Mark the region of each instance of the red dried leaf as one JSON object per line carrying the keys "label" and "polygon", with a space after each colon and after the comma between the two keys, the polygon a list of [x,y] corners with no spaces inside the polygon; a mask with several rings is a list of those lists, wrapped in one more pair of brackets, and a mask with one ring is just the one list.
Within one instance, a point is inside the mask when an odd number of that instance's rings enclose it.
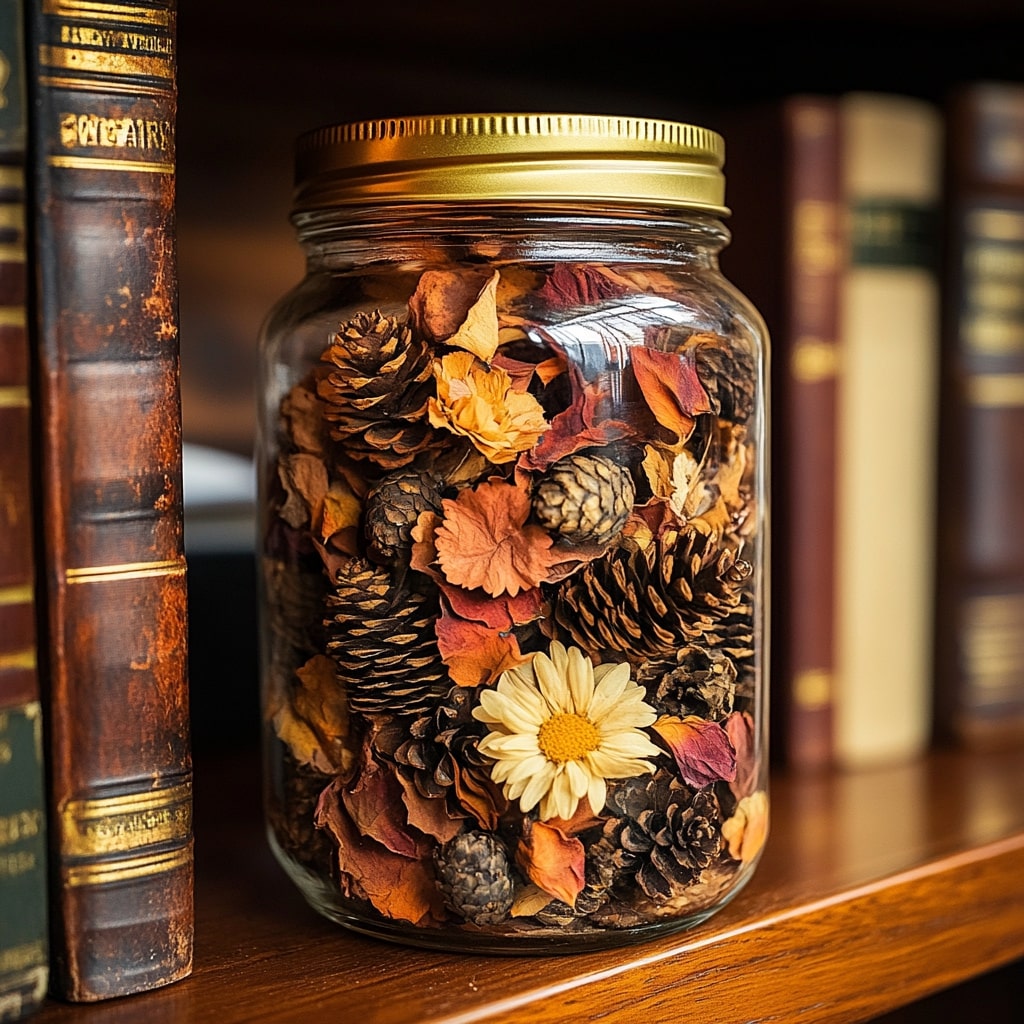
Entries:
{"label": "red dried leaf", "polygon": [[561,309],[591,305],[605,298],[621,296],[630,290],[628,284],[621,279],[610,275],[601,268],[589,265],[558,264],[553,269],[542,287],[537,292],[537,297],[554,308]]}
{"label": "red dried leaf", "polygon": [[579,839],[568,836],[559,829],[543,822],[532,822],[527,818],[524,827],[524,832],[516,851],[516,862],[533,883],[556,898],[572,906],[585,885],[585,853],[583,845]]}
{"label": "red dried leaf", "polygon": [[675,716],[664,716],[651,726],[666,744],[675,759],[683,780],[692,787],[701,788],[720,780],[730,781],[736,777],[736,754],[729,736],[719,724],[692,715],[682,719]]}
{"label": "red dried leaf", "polygon": [[630,363],[645,400],[658,422],[683,440],[692,432],[696,415],[712,412],[710,399],[700,381],[692,356],[638,347],[630,350]]}
{"label": "red dried leaf", "polygon": [[389,918],[408,921],[422,926],[435,925],[444,920],[445,912],[439,891],[434,881],[432,866],[426,851],[420,859],[411,859],[392,852],[378,843],[360,834],[341,798],[343,783],[337,779],[322,792],[316,809],[314,821],[317,827],[325,829],[333,838],[337,846],[337,862],[341,875],[343,892],[368,899],[379,912]]}
{"label": "red dried leaf", "polygon": [[424,797],[417,788],[414,782],[399,775],[398,779],[403,792],[402,798],[405,805],[409,824],[425,834],[433,837],[441,843],[447,842],[461,831],[464,817],[454,816],[449,812],[446,799]]}
{"label": "red dried leaf", "polygon": [[756,727],[754,719],[748,712],[734,712],[726,717],[723,724],[736,753],[736,775],[734,780],[730,782],[730,788],[736,797],[740,799],[751,794],[758,788],[759,778],[759,766],[756,748]]}
{"label": "red dried leaf", "polygon": [[513,597],[506,594],[493,598],[480,589],[469,590],[451,585],[442,580],[440,586],[452,613],[460,618],[485,625],[494,630],[507,631],[518,625],[524,625],[539,619],[543,615],[544,596],[539,588],[526,589]]}
{"label": "red dried leaf", "polygon": [[513,597],[538,585],[549,578],[550,569],[556,560],[551,554],[552,538],[542,527],[526,522],[530,512],[530,498],[524,490],[499,480],[492,480],[462,491],[456,499],[444,499],[444,521],[437,527],[434,538],[438,561],[447,581],[468,589],[481,588],[492,597],[507,594]]}
{"label": "red dried leaf", "polygon": [[444,612],[436,621],[435,626],[439,651],[452,679],[460,687],[474,687],[495,682],[503,671],[531,660],[521,654],[516,637],[512,634],[506,634],[482,624],[467,621]]}

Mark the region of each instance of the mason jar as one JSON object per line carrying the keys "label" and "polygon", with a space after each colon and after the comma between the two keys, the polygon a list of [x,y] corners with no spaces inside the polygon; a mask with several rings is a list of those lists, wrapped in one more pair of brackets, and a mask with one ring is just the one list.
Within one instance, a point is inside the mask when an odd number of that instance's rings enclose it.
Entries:
{"label": "mason jar", "polygon": [[619,116],[482,114],[379,120],[322,128],[299,139],[293,220],[307,263],[306,275],[268,314],[261,342],[260,486],[261,646],[268,834],[279,862],[317,911],[354,930],[411,944],[477,952],[563,952],[635,941],[702,922],[740,890],[754,869],[766,837],[767,343],[760,314],[719,272],[718,254],[727,243],[722,138],[700,126]]}

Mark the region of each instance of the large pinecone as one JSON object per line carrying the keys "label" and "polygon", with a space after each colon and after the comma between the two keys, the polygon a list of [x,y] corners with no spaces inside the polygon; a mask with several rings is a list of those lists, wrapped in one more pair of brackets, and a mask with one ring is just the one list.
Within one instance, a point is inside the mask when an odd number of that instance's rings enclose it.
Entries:
{"label": "large pinecone", "polygon": [[673,657],[678,649],[698,642],[706,648],[716,648],[734,657],[747,657],[752,653],[753,619],[749,588],[753,568],[728,548],[720,548],[716,537],[690,527],[682,531],[670,530],[644,547],[628,539],[569,578],[556,593],[554,608],[556,622],[584,649],[618,653],[634,659]]}
{"label": "large pinecone", "polygon": [[539,523],[572,544],[608,544],[619,534],[632,510],[635,497],[635,486],[629,471],[604,456],[578,452],[555,463],[535,485],[532,498],[533,513]]}
{"label": "large pinecone", "polygon": [[388,476],[368,492],[365,502],[365,532],[371,557],[384,564],[393,564],[408,551],[412,543],[410,532],[421,512],[441,509],[441,491],[439,482],[427,473],[408,470]]}
{"label": "large pinecone", "polygon": [[712,789],[691,790],[669,772],[661,770],[652,776],[636,777],[610,787],[605,813],[610,815],[603,828],[602,837],[591,847],[591,858],[618,882],[632,878],[649,898],[658,901],[676,896],[700,878],[701,873],[720,853],[722,845],[720,808]]}
{"label": "large pinecone", "polygon": [[488,833],[472,831],[462,833],[435,851],[434,856],[438,885],[447,907],[470,923],[478,925],[496,925],[506,918],[513,902],[514,895],[510,864],[507,852],[501,843]]}
{"label": "large pinecone", "polygon": [[324,413],[334,439],[345,442],[346,455],[359,459],[368,459],[385,468],[404,467],[435,440],[435,433],[425,418],[428,400],[433,391],[432,352],[426,344],[415,337],[410,327],[394,317],[375,312],[361,312],[339,329],[321,358],[332,367],[318,382],[318,394],[325,403]]}
{"label": "large pinecone", "polygon": [[718,651],[708,651],[695,647],[688,647],[678,652],[675,658],[647,662],[637,671],[637,681],[647,688],[650,702],[662,712],[682,718],[692,714],[710,721],[720,721],[733,711],[737,688],[737,669],[732,660]]}
{"label": "large pinecone", "polygon": [[396,587],[389,573],[361,559],[353,559],[336,577],[334,590],[326,597],[327,650],[336,663],[339,680],[346,686],[350,709],[361,712],[418,715],[430,711],[451,685],[439,652],[433,627],[438,612],[437,597]]}
{"label": "large pinecone", "polygon": [[492,760],[479,753],[476,747],[488,728],[472,717],[476,688],[454,686],[437,706],[410,722],[406,719],[397,730],[386,726],[377,737],[377,748],[398,765],[398,770],[411,779],[421,795],[427,798],[439,798],[446,795],[455,782],[456,766],[488,775]]}

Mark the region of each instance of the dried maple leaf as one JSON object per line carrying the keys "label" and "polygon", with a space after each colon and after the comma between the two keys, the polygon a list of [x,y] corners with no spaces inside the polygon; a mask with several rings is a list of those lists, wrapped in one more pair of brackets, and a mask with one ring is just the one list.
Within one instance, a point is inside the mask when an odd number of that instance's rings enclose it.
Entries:
{"label": "dried maple leaf", "polygon": [[452,679],[458,686],[475,687],[496,681],[503,671],[524,663],[531,659],[521,654],[515,634],[501,632],[482,624],[465,620],[446,612],[434,622],[440,653]]}
{"label": "dried maple leaf", "polygon": [[425,271],[421,276],[416,289],[409,301],[410,316],[415,327],[431,341],[449,344],[471,352],[486,362],[491,359],[498,347],[498,325],[496,299],[499,276],[498,270]]}
{"label": "dried maple leaf", "polygon": [[630,364],[645,400],[658,422],[682,441],[692,433],[696,416],[713,411],[710,400],[699,378],[694,359],[690,356],[640,347],[630,349]]}
{"label": "dried maple leaf", "polygon": [[456,499],[443,499],[444,518],[436,530],[434,539],[440,568],[449,582],[470,589],[480,588],[492,596],[507,594],[513,597],[522,591],[536,587],[548,578],[551,566],[558,560],[551,555],[552,537],[537,524],[526,524],[531,511],[529,494],[517,487],[499,480],[492,480],[461,492]]}
{"label": "dried maple leaf", "polygon": [[663,716],[656,721],[652,727],[668,747],[676,762],[684,782],[698,789],[720,780],[732,781],[736,774],[736,754],[726,731],[717,723],[707,721],[697,716],[687,716],[681,719],[676,716]]}
{"label": "dried maple leaf", "polygon": [[516,861],[518,865],[534,884],[554,897],[573,907],[585,883],[585,853],[583,845],[579,839],[565,835],[561,830],[543,822],[534,822],[526,818],[522,837],[516,850]]}
{"label": "dried maple leaf", "polygon": [[388,918],[407,921],[420,926],[433,926],[444,920],[445,912],[428,855],[415,860],[395,853],[373,840],[361,835],[341,798],[343,784],[338,779],[321,792],[314,818],[316,826],[326,830],[332,837],[337,847],[337,862],[345,892],[358,894],[369,900],[378,912]]}

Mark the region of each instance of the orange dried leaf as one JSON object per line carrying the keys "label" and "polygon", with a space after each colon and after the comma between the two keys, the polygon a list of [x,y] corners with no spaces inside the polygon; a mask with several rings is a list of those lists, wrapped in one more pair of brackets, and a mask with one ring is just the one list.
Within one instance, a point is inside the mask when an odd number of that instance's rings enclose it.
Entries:
{"label": "orange dried leaf", "polygon": [[[324,496],[320,526],[321,539],[325,541],[342,531],[354,529],[358,527],[362,509],[361,503],[344,480],[336,480],[331,482],[329,489]],[[359,553],[353,550],[351,554]]]}
{"label": "orange dried leaf", "polygon": [[676,762],[683,780],[689,785],[698,789],[720,780],[730,781],[736,777],[736,754],[728,735],[719,724],[705,720],[697,716],[687,716],[681,719],[676,716],[662,716],[651,726],[667,745]]}
{"label": "orange dried leaf", "polygon": [[433,837],[441,843],[447,842],[461,831],[463,818],[453,816],[449,813],[446,800],[442,798],[429,798],[422,795],[412,780],[397,776],[401,786],[409,824],[425,834]]}
{"label": "orange dried leaf", "polygon": [[658,422],[682,440],[692,432],[696,415],[712,412],[710,400],[699,378],[693,357],[639,347],[630,350],[630,363],[645,400]]}
{"label": "orange dried leaf", "polygon": [[409,302],[412,320],[421,333],[432,341],[445,343],[465,349],[485,361],[490,360],[498,346],[498,328],[496,298],[499,275],[497,271],[462,270],[458,271],[424,271]]}
{"label": "orange dried leaf", "polygon": [[435,623],[438,646],[443,660],[453,681],[461,687],[474,687],[494,682],[505,670],[524,663],[531,659],[521,654],[515,634],[506,634],[482,624],[468,621],[449,614],[442,614]]}
{"label": "orange dried leaf", "polygon": [[470,589],[481,588],[493,597],[506,594],[513,596],[535,587],[548,578],[551,567],[558,559],[551,551],[552,537],[540,527],[526,522],[530,512],[530,498],[524,490],[499,480],[482,483],[474,490],[466,489],[455,499],[443,500],[444,520],[434,533],[437,557],[446,579],[453,584]]}
{"label": "orange dried leaf", "polygon": [[490,831],[496,830],[500,819],[507,809],[508,802],[504,795],[503,787],[493,782],[490,777],[481,775],[455,762],[453,787],[460,807],[467,811],[478,823],[480,828]]}
{"label": "orange dried leaf", "polygon": [[723,822],[721,829],[722,835],[728,845],[729,854],[733,859],[746,862],[752,860],[761,850],[767,837],[769,814],[767,793],[760,789],[739,801],[732,817]]}
{"label": "orange dried leaf", "polygon": [[573,907],[577,897],[584,887],[585,853],[583,845],[579,839],[567,836],[559,829],[543,822],[532,822],[527,819],[522,837],[516,851],[516,862],[533,883],[546,892]]}

